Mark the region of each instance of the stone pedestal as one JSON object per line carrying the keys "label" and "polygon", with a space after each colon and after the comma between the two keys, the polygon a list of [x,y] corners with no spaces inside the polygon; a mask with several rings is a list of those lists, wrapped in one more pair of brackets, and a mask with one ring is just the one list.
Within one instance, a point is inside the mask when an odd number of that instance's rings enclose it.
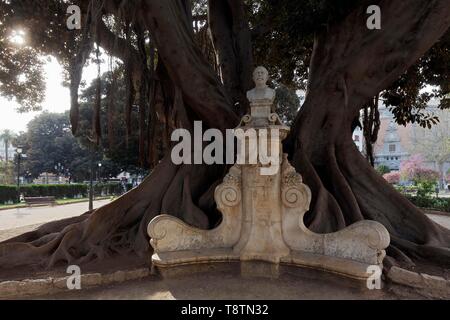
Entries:
{"label": "stone pedestal", "polygon": [[[223,213],[223,220],[217,228],[210,230],[202,230],[191,227],[175,217],[165,214],[156,217],[149,223],[148,231],[154,251],[152,262],[155,267],[161,270],[181,265],[235,261],[243,262],[243,274],[252,274],[245,262],[262,261],[271,263],[275,274],[280,264],[313,268],[332,272],[358,279],[365,279],[373,273],[367,273],[367,268],[372,265],[382,266],[382,261],[385,255],[384,249],[389,245],[390,237],[384,226],[377,222],[366,220],[358,222],[337,232],[326,234],[317,234],[307,229],[303,222],[303,217],[309,208],[311,197],[310,189],[303,183],[302,178],[289,163],[286,155],[281,152],[281,140],[287,136],[289,128],[283,125],[277,115],[270,112],[274,96],[273,92],[261,90],[257,93],[250,91],[248,95],[251,105],[252,114],[244,116],[239,127],[243,130],[278,130],[279,148],[278,169],[272,175],[263,175],[261,170],[265,167],[259,160],[257,164],[237,164],[232,167],[220,185],[216,188],[214,197],[218,208]],[[275,143],[269,138],[267,143]]]}

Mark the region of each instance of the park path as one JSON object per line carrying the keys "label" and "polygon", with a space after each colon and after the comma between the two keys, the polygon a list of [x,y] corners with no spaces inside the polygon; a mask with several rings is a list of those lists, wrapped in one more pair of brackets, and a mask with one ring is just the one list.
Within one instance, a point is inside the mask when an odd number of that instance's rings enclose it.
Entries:
{"label": "park path", "polygon": [[448,229],[450,229],[450,214],[448,215],[430,215],[432,214],[428,215],[432,220],[440,224]]}
{"label": "park path", "polygon": [[[60,206],[56,206],[52,207],[48,206],[42,207],[22,208],[5,210],[0,210],[0,242],[23,233],[31,231],[43,224],[47,222],[78,216],[84,213],[88,210],[88,202],[83,202],[81,203],[71,204]],[[429,214],[428,216],[433,220],[447,228],[450,229],[450,215],[435,215]],[[94,202],[94,208],[100,207],[110,202],[110,200],[99,200]]]}
{"label": "park path", "polygon": [[[6,230],[24,227],[72,217],[80,215],[88,211],[88,201],[79,203],[55,206],[47,206],[35,207],[19,208],[0,211],[0,230]],[[94,208],[97,208],[111,202],[108,198],[107,200],[99,200],[94,202]]]}

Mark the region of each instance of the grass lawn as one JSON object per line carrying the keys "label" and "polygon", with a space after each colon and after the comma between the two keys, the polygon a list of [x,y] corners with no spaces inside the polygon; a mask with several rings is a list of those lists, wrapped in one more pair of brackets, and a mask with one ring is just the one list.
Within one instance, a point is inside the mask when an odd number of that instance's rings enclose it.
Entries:
{"label": "grass lawn", "polygon": [[27,206],[26,204],[22,203],[18,204],[14,204],[10,205],[0,204],[0,210],[12,209],[17,208],[22,208]]}
{"label": "grass lawn", "polygon": [[[90,198],[79,198],[77,199],[56,199],[56,204],[58,205],[73,204],[73,203],[88,202]],[[16,204],[8,205],[0,204],[0,210],[6,210],[8,209],[23,208],[28,206],[24,203],[19,203],[21,204]],[[105,197],[96,197],[95,196],[94,201],[99,200],[109,199],[113,199],[115,197],[109,196]]]}

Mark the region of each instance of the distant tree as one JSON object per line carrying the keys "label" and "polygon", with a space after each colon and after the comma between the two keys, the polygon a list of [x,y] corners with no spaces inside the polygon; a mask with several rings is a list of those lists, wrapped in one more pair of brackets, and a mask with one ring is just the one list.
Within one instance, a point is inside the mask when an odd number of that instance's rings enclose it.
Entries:
{"label": "distant tree", "polygon": [[384,175],[391,172],[390,168],[388,166],[381,164],[383,165],[379,165],[376,169],[376,170],[379,174],[383,176]]}
{"label": "distant tree", "polygon": [[399,172],[391,172],[383,174],[383,177],[388,183],[393,184],[398,184],[400,181],[401,177]]}
{"label": "distant tree", "polygon": [[450,161],[450,128],[445,121],[432,127],[429,129],[424,129],[418,128],[419,134],[413,135],[412,146],[410,152],[423,155],[423,158],[433,163],[439,174],[439,179],[440,187],[444,189],[444,181],[445,175],[444,168],[444,164]]}
{"label": "distant tree", "polygon": [[[101,77],[100,87],[102,91],[102,97],[100,101],[99,116],[102,123],[106,123],[106,126],[102,126],[98,144],[93,143],[92,120],[94,116],[94,106],[96,102],[96,92],[98,84],[97,80],[95,80],[83,90],[80,96],[79,123],[79,131],[77,136],[82,146],[88,149],[92,148],[105,155],[105,157],[124,170],[130,172],[137,171],[146,165],[149,158],[149,151],[145,149],[143,159],[139,157],[139,132],[136,130],[129,132],[126,129],[126,110],[120,106],[125,105],[126,89],[122,80],[123,74],[123,70],[118,70],[114,73],[110,72],[105,72]],[[134,128],[139,127],[138,108],[132,108],[129,116],[130,126]],[[161,147],[161,135],[155,137],[156,144]]]}
{"label": "distant tree", "polygon": [[64,169],[69,171],[71,176],[77,179],[82,179],[88,176],[88,172],[82,163],[87,163],[89,159],[89,155],[87,151],[81,147],[77,140],[70,132],[70,125],[68,113],[54,113],[44,112],[29,122],[27,131],[20,139],[24,145],[24,152],[28,155],[24,164],[24,170],[28,171],[33,179],[44,172],[55,173],[62,173],[68,175],[67,171],[61,172],[59,168],[55,168],[56,164],[61,164]]}
{"label": "distant tree", "polygon": [[0,184],[8,185],[9,184],[14,184],[15,180],[14,169],[14,164],[12,161],[8,161],[7,164],[5,161],[5,165],[0,166]]}
{"label": "distant tree", "polygon": [[298,96],[295,91],[282,84],[276,85],[276,96],[275,105],[277,106],[276,111],[279,115],[282,121],[288,125],[291,125],[294,120],[297,113],[300,108],[300,100]]}
{"label": "distant tree", "polygon": [[11,130],[5,129],[0,134],[0,140],[2,140],[4,144],[5,156],[5,160],[6,162],[9,161],[9,157],[8,153],[9,151],[9,147],[12,141],[15,137],[15,135]]}
{"label": "distant tree", "polygon": [[425,167],[422,155],[413,155],[409,159],[402,162],[400,168],[400,173],[402,178],[406,180],[406,179],[412,181],[417,184],[424,182],[431,183],[435,183],[438,181],[440,174],[436,171]]}

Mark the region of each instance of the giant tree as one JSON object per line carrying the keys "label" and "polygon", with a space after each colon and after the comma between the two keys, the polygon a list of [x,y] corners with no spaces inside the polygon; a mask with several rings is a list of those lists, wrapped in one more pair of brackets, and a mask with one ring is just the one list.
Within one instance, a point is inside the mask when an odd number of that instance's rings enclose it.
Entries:
{"label": "giant tree", "polygon": [[[363,108],[384,89],[389,93],[398,79],[412,79],[407,73],[427,55],[428,67],[448,53],[448,47],[442,46],[439,39],[447,39],[450,22],[450,5],[447,0],[309,1],[274,1],[213,0],[192,2],[187,0],[92,1],[79,0],[83,21],[81,30],[68,30],[65,23],[67,4],[62,1],[22,1],[2,2],[4,25],[33,29],[28,43],[43,52],[57,56],[66,67],[71,89],[72,107],[71,111],[72,131],[77,134],[79,113],[78,94],[82,69],[91,52],[98,56],[99,46],[124,63],[127,98],[124,107],[128,134],[133,111],[138,113],[141,158],[156,166],[142,184],[112,203],[77,218],[50,224],[0,244],[0,265],[4,267],[31,264],[83,263],[117,254],[135,254],[147,258],[151,250],[145,228],[151,219],[162,212],[174,215],[195,226],[205,228],[212,228],[221,220],[213,199],[214,190],[228,168],[217,165],[173,165],[170,156],[170,144],[165,145],[166,155],[159,161],[148,161],[154,154],[155,132],[168,132],[179,126],[190,129],[194,120],[202,120],[204,128],[233,129],[248,108],[244,93],[251,88],[251,74],[256,62],[267,64],[273,77],[287,86],[302,86],[307,89],[307,96],[293,123],[291,132],[284,145],[290,160],[312,190],[313,202],[304,222],[315,232],[335,231],[362,219],[377,220],[387,228],[391,236],[388,261],[403,264],[424,260],[450,266],[450,231],[435,223],[382,179],[358,151],[352,140],[352,131]],[[100,111],[101,86],[96,91],[91,140],[98,141],[101,131]],[[367,7],[374,4],[382,9],[381,29],[370,30],[367,26]],[[430,75],[444,94],[448,83],[448,67]],[[396,115],[403,120],[408,111],[397,109]]]}

